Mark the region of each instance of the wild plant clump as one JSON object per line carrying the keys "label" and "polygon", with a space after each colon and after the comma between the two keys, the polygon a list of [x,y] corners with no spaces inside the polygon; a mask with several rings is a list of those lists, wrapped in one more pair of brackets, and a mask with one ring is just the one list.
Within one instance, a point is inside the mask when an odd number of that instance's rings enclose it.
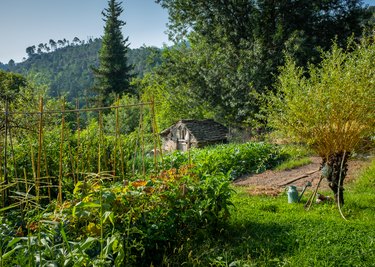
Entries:
{"label": "wild plant clump", "polygon": [[162,160],[167,168],[176,168],[188,164],[192,164],[195,173],[202,174],[206,173],[211,175],[222,174],[227,174],[233,180],[245,174],[258,173],[262,172],[275,166],[284,160],[288,157],[287,153],[283,153],[280,147],[276,145],[263,142],[247,142],[249,143],[218,145],[201,149],[197,149],[193,150],[189,153],[184,153],[177,151],[167,156]]}
{"label": "wild plant clump", "polygon": [[113,183],[108,175],[93,175],[77,183],[69,199],[61,204],[51,204],[46,210],[38,212],[34,210],[32,215],[24,217],[25,223],[18,226],[12,232],[11,222],[7,223],[7,231],[11,233],[6,239],[1,239],[1,251],[0,258],[4,266],[46,264],[53,264],[60,266],[131,266],[158,264],[162,261],[163,256],[181,246],[188,239],[194,239],[197,235],[216,231],[228,219],[231,191],[227,177],[221,176],[213,176],[199,177],[191,173],[188,167],[164,171],[159,175],[138,180]]}
{"label": "wild plant clump", "polygon": [[326,176],[337,200],[342,204],[344,203],[343,194],[343,182],[345,178],[347,167],[347,161],[351,152],[358,147],[362,140],[374,134],[375,124],[375,64],[375,45],[374,38],[370,37],[357,44],[350,40],[347,50],[341,49],[335,44],[331,51],[322,54],[322,62],[318,65],[310,65],[307,71],[299,67],[289,58],[279,77],[279,82],[278,86],[279,94],[272,98],[272,108],[271,121],[273,126],[295,140],[305,142],[322,157],[322,167],[326,167]]}

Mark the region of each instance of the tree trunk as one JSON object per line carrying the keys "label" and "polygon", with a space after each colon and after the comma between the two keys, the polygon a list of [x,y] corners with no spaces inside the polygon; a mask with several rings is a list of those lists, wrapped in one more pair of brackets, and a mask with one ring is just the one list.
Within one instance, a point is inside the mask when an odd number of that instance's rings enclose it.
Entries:
{"label": "tree trunk", "polygon": [[327,179],[329,183],[329,186],[332,190],[334,194],[335,202],[340,205],[344,205],[344,198],[343,193],[344,189],[343,184],[347,173],[348,167],[347,161],[350,155],[349,153],[343,152],[339,152],[329,155],[328,159],[323,158],[322,166],[325,171],[323,171],[323,174]]}

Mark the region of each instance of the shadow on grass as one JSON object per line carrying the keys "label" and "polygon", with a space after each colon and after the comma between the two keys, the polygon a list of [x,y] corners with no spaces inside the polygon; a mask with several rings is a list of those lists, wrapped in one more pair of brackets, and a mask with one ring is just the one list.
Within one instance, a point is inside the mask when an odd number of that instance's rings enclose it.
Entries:
{"label": "shadow on grass", "polygon": [[284,254],[288,252],[288,248],[289,244],[293,239],[290,233],[291,226],[282,225],[275,223],[257,223],[247,222],[243,224],[234,224],[228,225],[222,235],[217,240],[223,245],[221,246],[229,248],[233,254],[234,258],[240,258],[244,259],[248,258],[255,259],[261,259],[266,260],[283,258]]}
{"label": "shadow on grass", "polygon": [[[286,255],[290,246],[290,242],[297,239],[290,234],[291,227],[285,225],[281,225],[277,223],[258,223],[254,222],[235,223],[233,222],[221,227],[221,232],[208,234],[202,231],[198,238],[189,245],[191,245],[190,260],[186,261],[187,266],[229,266],[232,262],[232,266],[242,266],[243,263],[253,263],[257,266],[278,266]],[[237,264],[233,265],[234,261]]]}

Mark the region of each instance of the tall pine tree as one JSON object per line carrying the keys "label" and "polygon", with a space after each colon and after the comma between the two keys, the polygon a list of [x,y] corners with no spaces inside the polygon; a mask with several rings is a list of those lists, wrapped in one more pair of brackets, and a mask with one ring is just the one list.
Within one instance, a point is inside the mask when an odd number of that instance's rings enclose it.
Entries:
{"label": "tall pine tree", "polygon": [[115,0],[108,0],[108,7],[102,13],[105,22],[104,33],[102,40],[102,46],[99,52],[99,59],[100,63],[98,68],[93,69],[96,80],[94,89],[99,93],[100,101],[102,105],[109,105],[114,98],[114,94],[134,94],[134,92],[130,86],[130,79],[131,77],[130,72],[132,67],[128,65],[128,61],[127,54],[129,49],[128,38],[124,39],[121,29],[126,23],[118,18],[124,10],[121,6],[122,3]]}

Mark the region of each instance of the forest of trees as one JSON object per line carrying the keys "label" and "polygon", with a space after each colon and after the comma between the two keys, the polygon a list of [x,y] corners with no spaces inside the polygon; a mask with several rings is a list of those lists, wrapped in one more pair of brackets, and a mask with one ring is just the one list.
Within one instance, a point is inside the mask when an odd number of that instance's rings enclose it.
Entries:
{"label": "forest of trees", "polygon": [[148,83],[151,88],[153,84],[163,85],[162,93],[169,103],[164,103],[164,109],[169,109],[167,113],[182,114],[186,117],[207,116],[209,111],[218,120],[228,124],[254,126],[264,122],[260,117],[260,103],[259,96],[274,90],[276,79],[280,68],[284,63],[285,55],[293,56],[299,66],[305,66],[309,63],[319,63],[321,51],[329,50],[334,39],[343,48],[348,37],[353,35],[357,38],[361,36],[370,16],[359,1],[342,0],[338,1],[275,1],[263,0],[253,1],[243,0],[239,1],[171,0],[158,0],[160,4],[169,11],[169,33],[171,38],[177,41],[188,40],[189,45],[182,44],[164,52],[162,66],[149,79]]}
{"label": "forest of trees", "polygon": [[[101,44],[101,39],[97,38],[95,39],[89,38],[88,41],[74,41],[76,38],[71,41],[56,41],[50,40],[50,43],[57,44],[56,46],[45,44],[39,53],[30,53],[27,59],[20,63],[16,63],[12,60],[13,64],[4,64],[0,63],[0,69],[22,74],[38,84],[48,85],[48,95],[52,97],[65,96],[69,101],[73,101],[76,97],[83,97],[87,95],[91,95],[91,89],[94,83],[94,76],[91,68],[97,66],[99,61],[98,54]],[[136,49],[129,49],[128,54],[128,63],[133,66],[132,74],[136,77],[141,77],[152,68],[161,63],[161,48],[149,47],[144,46]],[[26,48],[27,51],[31,48]]]}

